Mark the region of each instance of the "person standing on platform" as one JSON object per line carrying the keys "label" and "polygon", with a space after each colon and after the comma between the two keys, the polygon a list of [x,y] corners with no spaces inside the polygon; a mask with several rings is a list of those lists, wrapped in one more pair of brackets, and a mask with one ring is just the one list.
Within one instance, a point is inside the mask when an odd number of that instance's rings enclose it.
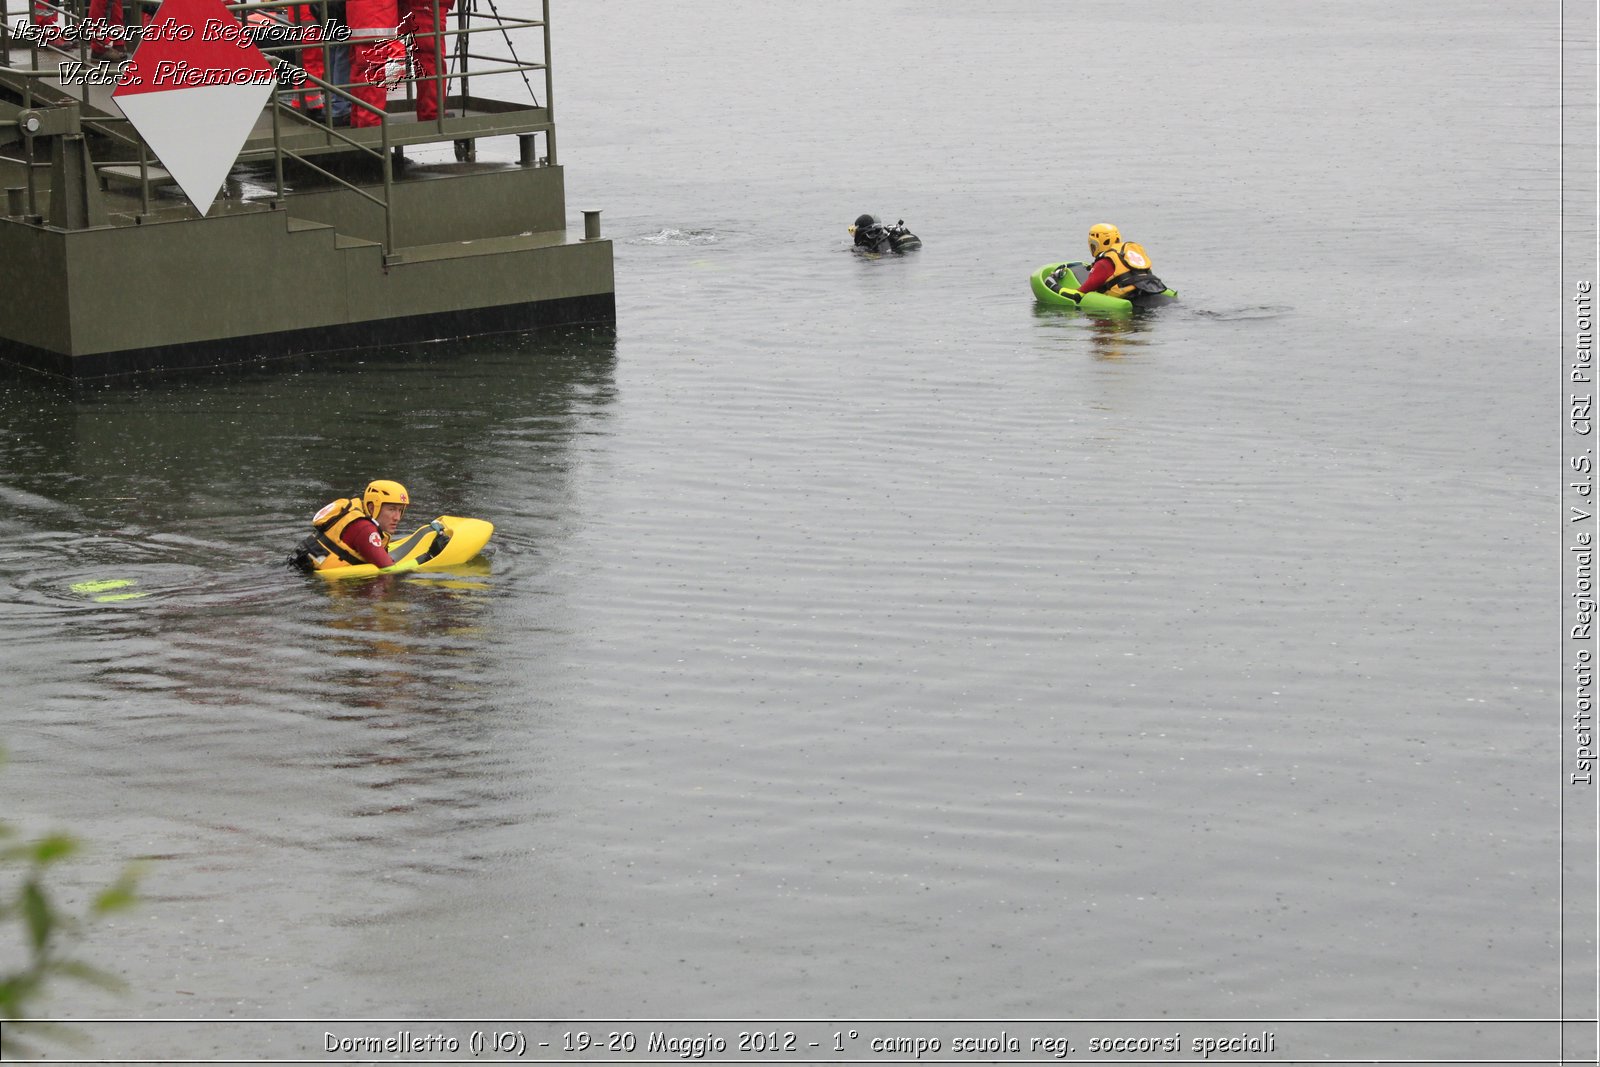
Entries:
{"label": "person standing on platform", "polygon": [[399,14],[396,0],[346,0],[346,13],[350,34],[352,83],[349,90],[364,106],[352,105],[350,123],[351,127],[373,127],[381,124],[389,89],[398,84],[405,73],[406,61],[404,45],[399,38]]}
{"label": "person standing on platform", "polygon": [[92,60],[119,63],[128,59],[128,54],[119,46],[124,39],[123,28],[125,23],[122,0],[89,0],[88,17],[93,29],[90,38],[90,52]]}
{"label": "person standing on platform", "polygon": [[[243,18],[252,42],[289,66],[279,69],[280,101],[320,121],[324,116],[324,94],[321,88],[313,83],[299,81],[294,75],[291,59],[298,58],[304,74],[324,78],[323,51],[314,43],[321,40],[322,30],[311,4],[302,4],[295,8],[279,8],[249,11]],[[308,45],[297,54],[286,51],[287,47],[303,41]]]}
{"label": "person standing on platform", "polygon": [[[439,84],[435,79],[442,62],[442,34],[447,25],[454,0],[437,0],[437,12],[434,0],[399,0],[403,31],[413,38],[417,69],[416,92],[416,116],[419,121],[433,121],[439,117],[441,106]],[[446,79],[446,91],[444,95],[448,97],[448,79]]]}
{"label": "person standing on platform", "polygon": [[[349,90],[351,66],[351,47],[346,37],[347,17],[345,0],[332,0],[328,4],[328,22],[326,28],[328,36],[326,81],[342,89]],[[346,126],[350,124],[352,106],[344,97],[333,94],[328,105],[334,126]]]}
{"label": "person standing on platform", "polygon": [[32,0],[30,18],[33,25],[40,28],[35,38],[39,47],[59,47],[63,41],[63,33],[59,26],[57,10],[49,0]]}

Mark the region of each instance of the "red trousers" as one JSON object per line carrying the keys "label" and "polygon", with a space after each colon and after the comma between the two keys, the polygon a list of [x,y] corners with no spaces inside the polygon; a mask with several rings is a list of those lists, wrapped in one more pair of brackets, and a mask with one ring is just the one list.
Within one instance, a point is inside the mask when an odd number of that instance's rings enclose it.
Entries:
{"label": "red trousers", "polygon": [[[296,21],[301,24],[301,40],[309,43],[302,49],[299,56],[302,69],[309,75],[326,80],[325,49],[319,42],[325,39],[324,27],[318,22],[312,5],[304,4],[294,9]],[[294,106],[312,110],[324,108],[326,103],[325,95],[321,87],[309,82],[305,84],[304,91],[295,97]]]}
{"label": "red trousers", "polygon": [[436,25],[434,0],[400,0],[403,30],[411,35],[414,42],[417,71],[416,92],[416,114],[419,121],[430,121],[439,117],[440,105],[439,83],[434,80],[441,64],[444,38],[436,33],[445,29],[454,0],[438,0],[438,17]]}
{"label": "red trousers", "polygon": [[[89,0],[88,17],[92,20],[104,20],[108,27],[122,27],[125,21],[122,0]],[[124,47],[128,42],[124,39],[113,37],[110,33],[93,35],[90,39],[92,44],[110,47]]]}
{"label": "red trousers", "polygon": [[385,111],[388,91],[404,73],[404,46],[399,40],[399,17],[396,0],[348,0],[346,7],[347,24],[350,31],[351,61],[351,84],[349,91],[360,103],[351,106],[351,125],[355,127],[378,126],[382,120],[378,112]]}
{"label": "red trousers", "polygon": [[[415,45],[417,118],[425,122],[439,117],[441,103],[438,83],[434,80],[442,65],[442,31],[455,0],[438,0],[435,20],[435,0],[348,0],[347,11],[351,33],[352,57],[352,95],[374,108],[385,110],[388,91],[406,72],[404,45],[399,38],[402,31],[412,37]],[[378,126],[379,116],[367,108],[352,108],[351,126]]]}

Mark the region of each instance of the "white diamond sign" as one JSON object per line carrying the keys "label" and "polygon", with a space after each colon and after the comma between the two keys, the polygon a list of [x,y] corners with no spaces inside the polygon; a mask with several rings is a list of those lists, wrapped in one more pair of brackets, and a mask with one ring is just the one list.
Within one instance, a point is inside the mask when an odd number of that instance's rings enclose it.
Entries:
{"label": "white diamond sign", "polygon": [[112,97],[201,215],[207,213],[276,84],[273,68],[243,27],[219,0],[165,0],[144,29],[136,53],[124,68]]}

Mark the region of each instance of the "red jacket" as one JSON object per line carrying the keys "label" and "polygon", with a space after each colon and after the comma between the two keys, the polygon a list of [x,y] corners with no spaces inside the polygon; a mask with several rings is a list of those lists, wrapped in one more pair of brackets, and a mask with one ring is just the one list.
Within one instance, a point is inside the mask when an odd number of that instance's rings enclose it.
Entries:
{"label": "red jacket", "polygon": [[1110,280],[1115,270],[1115,266],[1110,258],[1105,256],[1100,256],[1094,260],[1087,276],[1078,291],[1085,293],[1098,291]]}
{"label": "red jacket", "polygon": [[340,540],[368,562],[380,567],[391,567],[394,562],[384,546],[382,533],[373,521],[367,518],[357,518],[350,521],[341,534]]}

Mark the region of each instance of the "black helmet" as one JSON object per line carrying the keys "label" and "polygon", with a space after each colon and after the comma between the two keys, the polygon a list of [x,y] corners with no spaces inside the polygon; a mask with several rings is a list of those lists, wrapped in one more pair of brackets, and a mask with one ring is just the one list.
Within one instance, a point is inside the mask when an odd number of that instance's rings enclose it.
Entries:
{"label": "black helmet", "polygon": [[862,214],[855,220],[854,227],[858,229],[863,229],[878,223],[879,221],[876,216],[869,214]]}

